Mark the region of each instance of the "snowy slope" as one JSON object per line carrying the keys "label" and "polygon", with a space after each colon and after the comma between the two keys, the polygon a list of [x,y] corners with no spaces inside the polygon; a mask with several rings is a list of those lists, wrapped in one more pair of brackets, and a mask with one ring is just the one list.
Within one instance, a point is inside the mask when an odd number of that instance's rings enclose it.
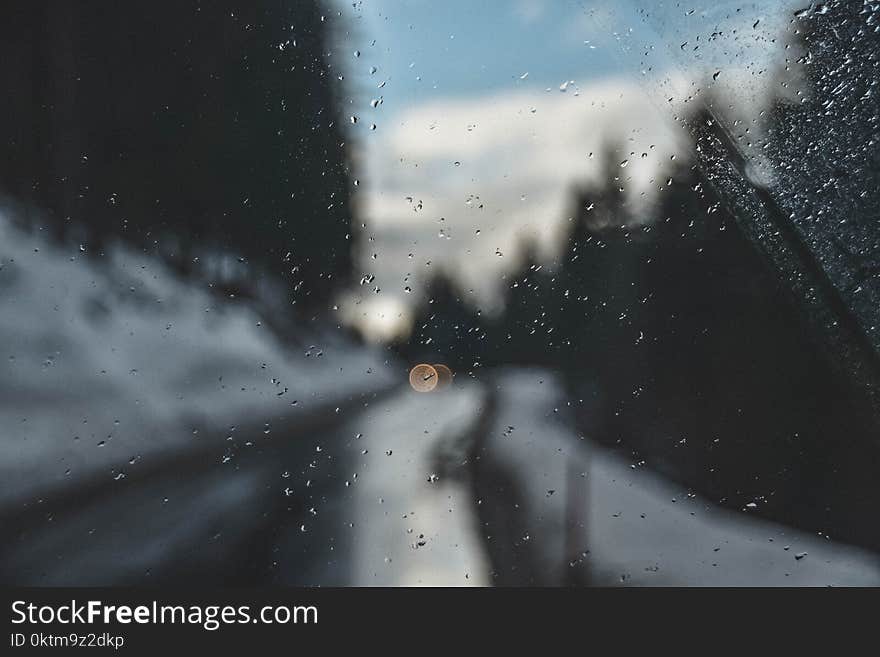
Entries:
{"label": "snowy slope", "polygon": [[237,447],[234,431],[244,423],[270,434],[273,427],[296,422],[311,411],[340,404],[358,394],[387,387],[393,376],[377,352],[353,345],[328,333],[298,333],[299,349],[284,348],[246,306],[220,303],[196,286],[180,281],[156,261],[120,248],[105,257],[89,258],[77,248],[52,245],[37,235],[25,235],[0,217],[0,507],[6,508],[88,477],[122,481],[151,455],[171,454],[231,436],[230,448]]}
{"label": "snowy slope", "polygon": [[594,583],[617,585],[678,585],[771,586],[880,585],[880,563],[876,555],[780,525],[719,508],[642,468],[634,468],[619,456],[575,435],[565,424],[565,403],[561,388],[550,371],[513,369],[500,372],[494,381],[497,400],[493,429],[485,435],[483,453],[508,480],[517,482],[517,498],[499,493],[492,503],[497,506],[516,507],[509,535],[495,537],[499,544],[524,546],[520,552],[508,553],[500,568],[527,570],[536,584],[562,584],[570,560],[586,563]]}

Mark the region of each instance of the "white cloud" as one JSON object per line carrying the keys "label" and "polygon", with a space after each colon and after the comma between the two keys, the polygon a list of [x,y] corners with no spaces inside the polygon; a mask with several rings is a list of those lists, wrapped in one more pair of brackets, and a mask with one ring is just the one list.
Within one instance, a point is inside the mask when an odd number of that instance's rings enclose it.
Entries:
{"label": "white cloud", "polygon": [[546,247],[552,243],[567,216],[575,188],[599,177],[605,145],[621,146],[614,159],[630,161],[619,170],[620,182],[634,203],[657,184],[655,177],[684,146],[676,124],[633,83],[613,79],[579,88],[579,93],[537,90],[523,90],[476,98],[448,99],[422,104],[401,114],[395,126],[371,144],[358,196],[359,210],[373,238],[364,254],[364,269],[375,276],[382,293],[410,300],[403,287],[409,286],[417,297],[428,274],[441,268],[453,272],[489,306],[500,282],[500,272],[511,267],[517,244],[527,235]]}

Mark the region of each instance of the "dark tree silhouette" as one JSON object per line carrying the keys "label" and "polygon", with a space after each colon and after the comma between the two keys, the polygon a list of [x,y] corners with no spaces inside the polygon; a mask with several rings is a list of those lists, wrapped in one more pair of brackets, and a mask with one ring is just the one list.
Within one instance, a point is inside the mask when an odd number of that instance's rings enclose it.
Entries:
{"label": "dark tree silhouette", "polygon": [[555,318],[557,302],[554,278],[540,262],[533,245],[525,244],[521,249],[521,265],[512,275],[505,277],[506,290],[503,299],[503,314],[492,323],[492,352],[495,362],[548,365],[554,365],[554,355],[559,349],[559,338],[556,332]]}
{"label": "dark tree silhouette", "polygon": [[315,306],[323,303],[336,283],[350,274],[352,246],[347,167],[334,104],[339,83],[326,58],[328,27],[315,4],[274,0],[200,2],[196,0],[143,3],[36,1],[8,5],[0,29],[0,83],[7,93],[0,114],[0,189],[21,204],[49,214],[48,225],[60,237],[88,242],[92,253],[117,237],[169,259],[183,271],[191,270],[194,258],[217,251],[241,258],[288,282],[293,300]]}
{"label": "dark tree silhouette", "polygon": [[[572,348],[563,366],[577,399],[600,390],[601,403],[584,406],[579,417],[583,430],[604,443],[623,446],[667,475],[736,510],[757,501],[755,513],[876,547],[879,534],[859,520],[874,507],[869,465],[855,462],[839,435],[861,442],[866,463],[876,462],[876,448],[869,443],[870,428],[842,392],[846,387],[804,326],[800,310],[786,282],[779,279],[697,167],[683,165],[668,173],[650,223],[638,225],[619,201],[605,208],[613,219],[590,220],[589,215],[607,201],[607,193],[581,192],[577,202],[582,214],[575,220],[561,266],[558,284],[569,293],[560,307],[559,326]],[[841,484],[843,471],[857,485]]]}
{"label": "dark tree silhouette", "polygon": [[395,345],[397,351],[413,362],[443,363],[457,371],[472,372],[483,366],[488,346],[487,327],[480,310],[473,305],[446,273],[439,273],[427,282],[425,299],[416,313],[411,334],[406,342]]}
{"label": "dark tree silhouette", "polygon": [[557,283],[560,291],[555,319],[561,341],[567,346],[562,351],[561,365],[577,363],[597,375],[612,376],[614,371],[598,372],[604,363],[615,360],[613,352],[634,338],[632,324],[628,316],[628,306],[638,268],[631,265],[633,260],[641,255],[638,248],[640,230],[625,203],[625,196],[620,182],[618,149],[608,145],[602,154],[603,170],[597,185],[579,190],[574,196],[574,211],[569,223],[569,231],[563,243]]}

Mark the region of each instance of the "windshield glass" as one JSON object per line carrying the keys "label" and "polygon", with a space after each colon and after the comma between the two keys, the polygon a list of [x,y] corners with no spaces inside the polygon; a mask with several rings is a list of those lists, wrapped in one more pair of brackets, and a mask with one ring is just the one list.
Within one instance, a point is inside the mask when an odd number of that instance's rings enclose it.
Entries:
{"label": "windshield glass", "polygon": [[341,0],[134,4],[123,11],[94,4],[43,0],[20,4],[0,26],[0,80],[9,98],[0,111],[0,413],[0,520],[10,538],[0,549],[0,582],[35,585],[193,582],[258,585],[879,585],[880,349],[880,110],[877,92],[880,10],[870,2],[680,1],[349,2]]}

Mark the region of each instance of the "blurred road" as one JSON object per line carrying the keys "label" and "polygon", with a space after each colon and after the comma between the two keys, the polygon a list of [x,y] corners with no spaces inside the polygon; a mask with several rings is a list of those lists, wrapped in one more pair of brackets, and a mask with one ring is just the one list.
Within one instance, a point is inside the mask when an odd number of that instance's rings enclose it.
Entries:
{"label": "blurred road", "polygon": [[[468,381],[437,394],[418,394],[400,387],[392,395],[365,395],[336,411],[319,412],[314,424],[302,424],[254,450],[230,468],[216,449],[157,462],[123,481],[68,489],[63,495],[37,500],[17,513],[4,513],[3,525],[12,539],[3,543],[3,581],[36,584],[105,584],[194,581],[215,584],[266,583],[318,585],[452,585],[597,583],[607,585],[880,585],[880,569],[874,555],[737,513],[722,510],[570,433],[560,415],[558,387],[550,372],[510,370],[499,374],[490,390]],[[485,427],[487,409],[493,414],[487,431]]]}

